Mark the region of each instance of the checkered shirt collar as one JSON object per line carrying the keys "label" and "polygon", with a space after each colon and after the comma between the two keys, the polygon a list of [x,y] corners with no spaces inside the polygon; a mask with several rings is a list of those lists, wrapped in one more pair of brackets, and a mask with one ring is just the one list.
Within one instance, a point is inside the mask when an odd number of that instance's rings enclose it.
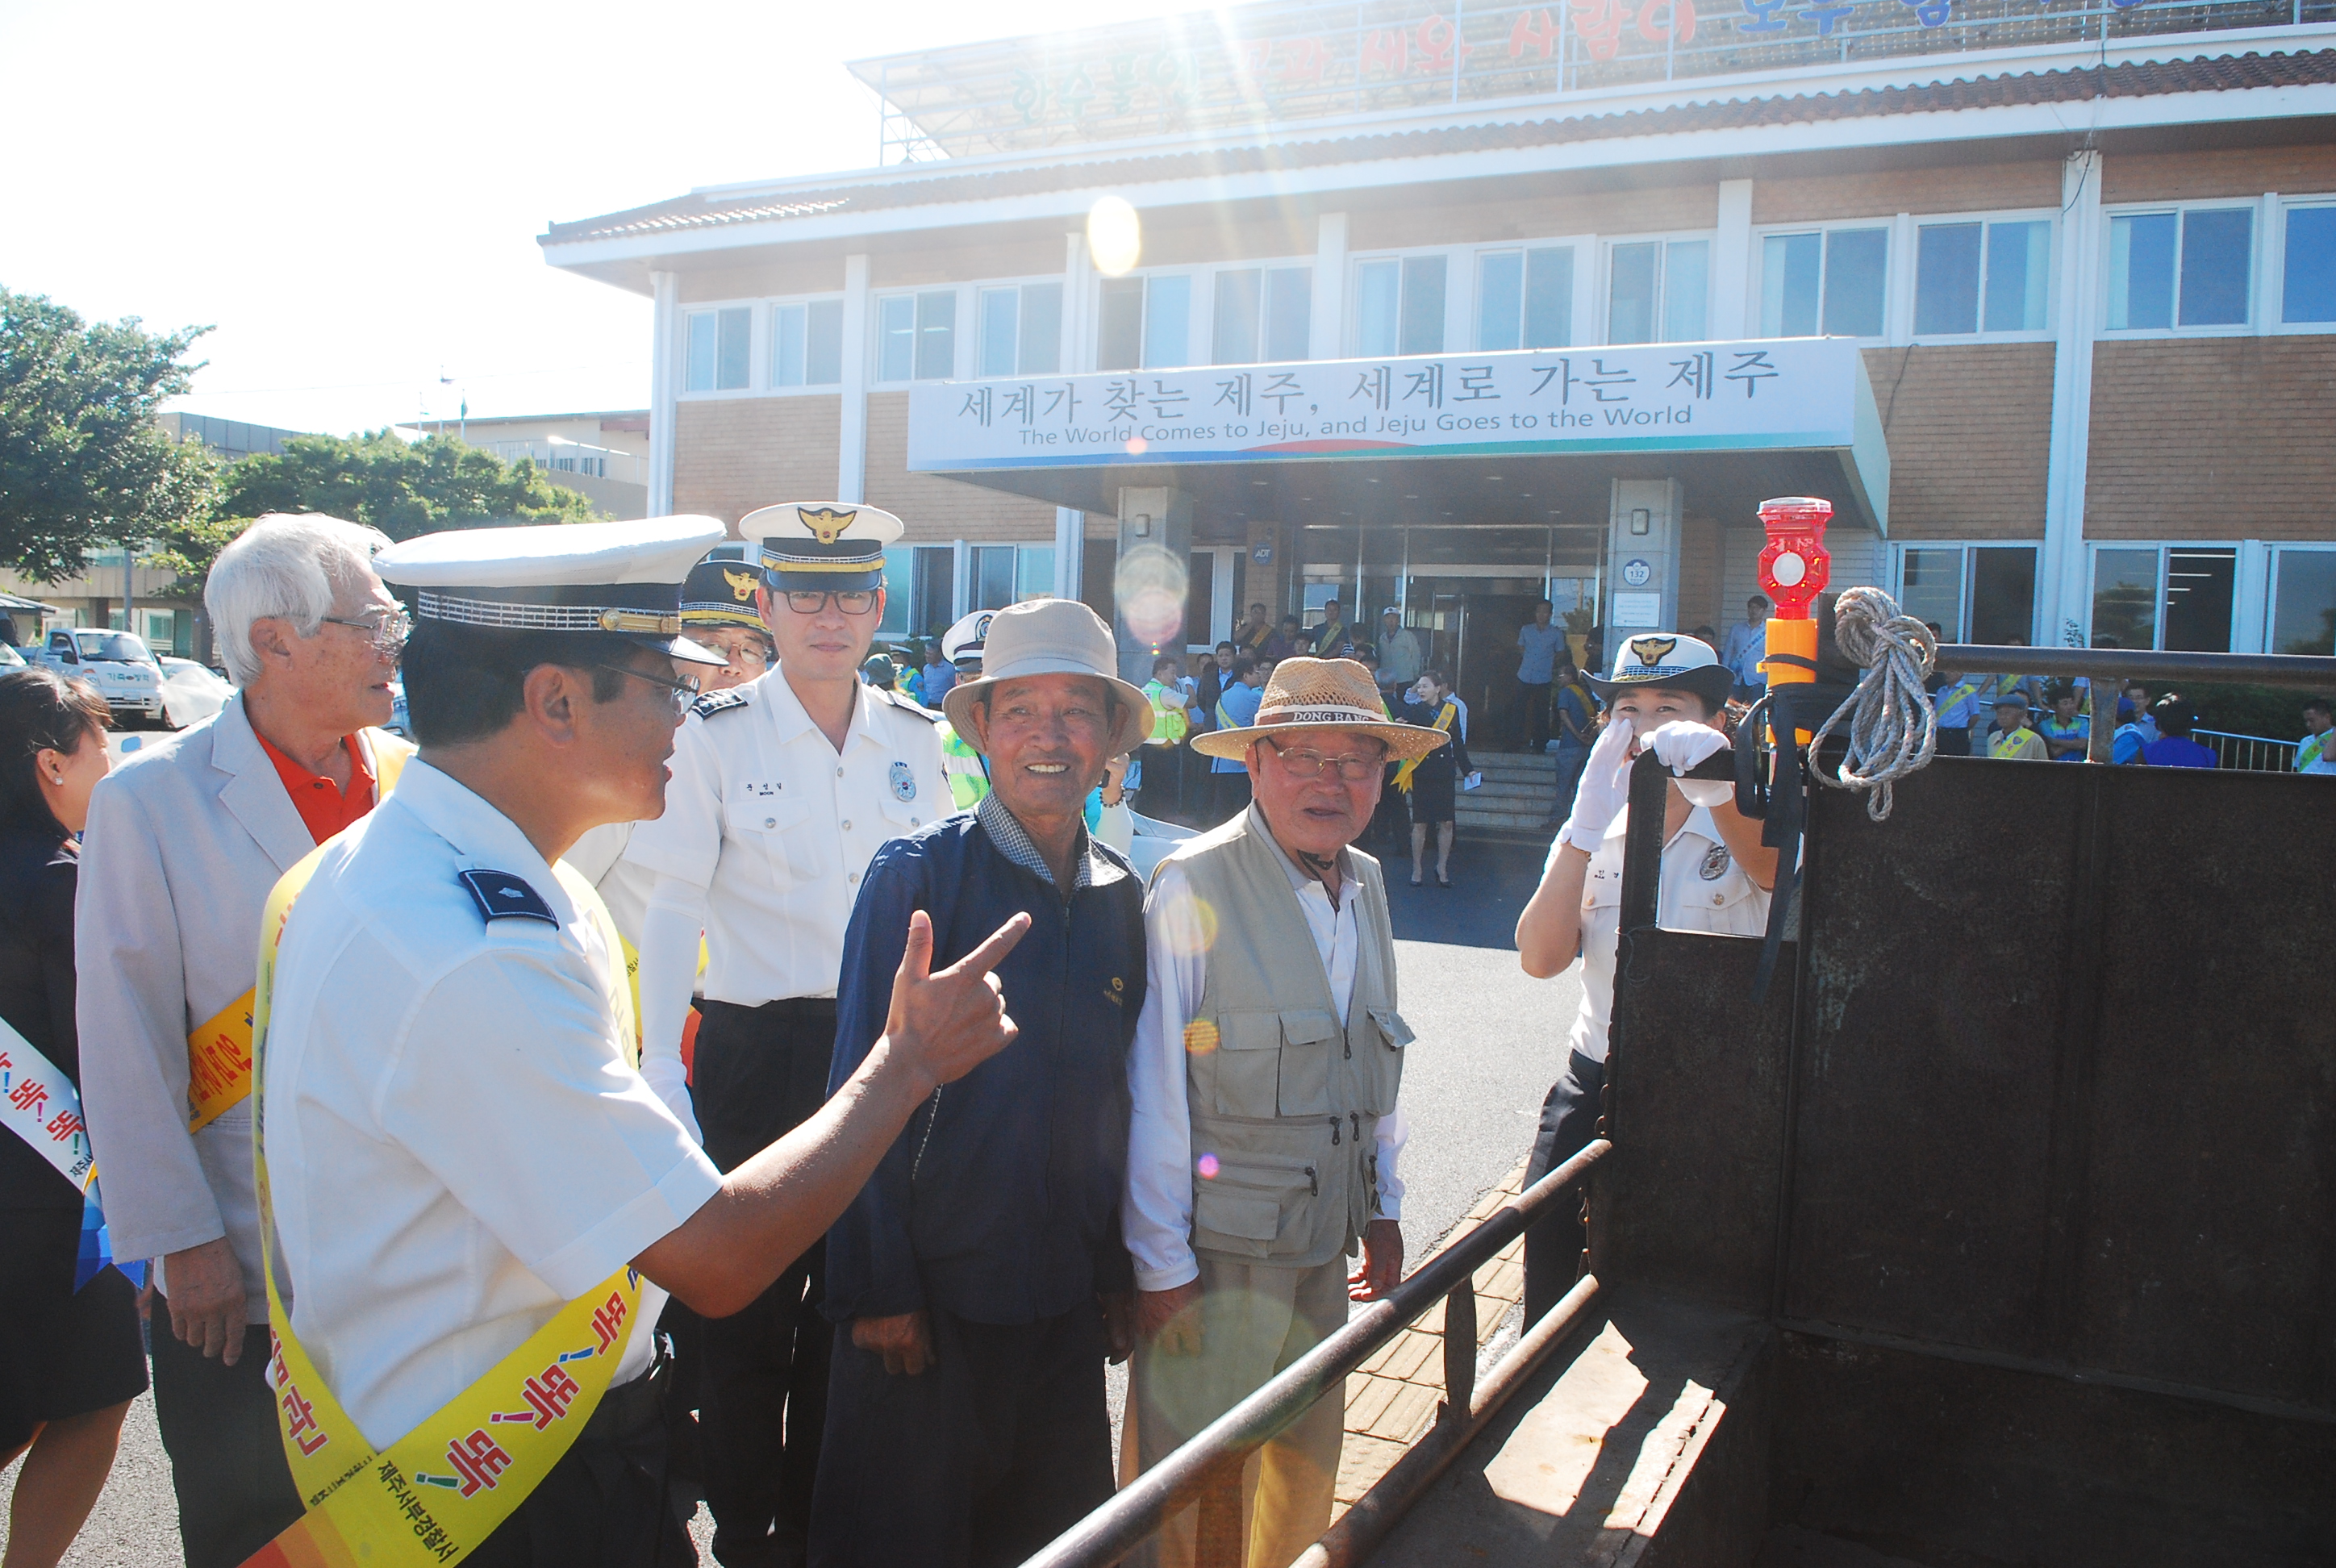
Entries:
{"label": "checkered shirt collar", "polygon": [[[1053,872],[1018,820],[993,792],[984,796],[976,808],[977,820],[998,849],[1016,864],[1037,875],[1051,886],[1056,885]],[[1109,882],[1125,874],[1100,853],[1082,823],[1075,891]]]}

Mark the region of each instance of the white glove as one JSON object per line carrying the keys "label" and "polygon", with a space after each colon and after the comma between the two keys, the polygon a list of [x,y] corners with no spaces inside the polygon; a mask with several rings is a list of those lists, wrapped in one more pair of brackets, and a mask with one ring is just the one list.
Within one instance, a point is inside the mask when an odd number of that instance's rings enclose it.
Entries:
{"label": "white glove", "polygon": [[1689,721],[1675,721],[1658,727],[1647,738],[1647,747],[1673,773],[1682,795],[1693,805],[1708,808],[1734,799],[1735,785],[1729,782],[1684,779],[1684,774],[1719,751],[1731,749],[1731,744],[1724,733],[1705,724]]}
{"label": "white glove", "polygon": [[653,1053],[645,1057],[639,1067],[641,1076],[688,1133],[694,1143],[703,1145],[703,1135],[696,1120],[685,1066],[677,1056],[670,1057]]}
{"label": "white glove", "polygon": [[1572,813],[1558,834],[1559,842],[1572,844],[1588,853],[1595,854],[1614,818],[1627,803],[1630,755],[1633,735],[1629,722],[1611,717],[1585,762]]}

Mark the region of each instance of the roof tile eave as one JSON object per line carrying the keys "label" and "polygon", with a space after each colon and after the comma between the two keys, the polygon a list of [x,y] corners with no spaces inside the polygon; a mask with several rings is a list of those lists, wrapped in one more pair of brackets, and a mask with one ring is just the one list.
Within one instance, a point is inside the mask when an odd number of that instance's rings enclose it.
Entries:
{"label": "roof tile eave", "polygon": [[1417,130],[1354,133],[1315,141],[1260,142],[1009,170],[938,173],[930,179],[841,185],[819,190],[713,203],[690,196],[550,228],[541,244],[621,239],[822,215],[847,208],[861,211],[974,201],[1024,194],[1280,171],[1506,148],[1517,149],[1692,131],[1789,125],[1956,110],[2336,83],[2336,49],[2195,56],[2180,60],[1960,77],[1913,85],[1861,88],[1847,92],[1715,97],[1654,108]]}

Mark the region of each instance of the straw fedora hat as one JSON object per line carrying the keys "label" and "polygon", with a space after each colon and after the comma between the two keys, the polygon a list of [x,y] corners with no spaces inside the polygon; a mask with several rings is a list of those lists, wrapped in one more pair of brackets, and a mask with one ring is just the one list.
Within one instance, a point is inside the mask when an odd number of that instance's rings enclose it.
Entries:
{"label": "straw fedora hat", "polygon": [[1203,733],[1192,737],[1192,748],[1206,755],[1240,760],[1254,741],[1283,735],[1294,729],[1334,729],[1369,734],[1387,743],[1390,760],[1406,761],[1421,757],[1449,742],[1447,734],[1426,727],[1398,723],[1388,718],[1370,674],[1356,660],[1293,657],[1279,661],[1261,696],[1257,723],[1251,726]]}
{"label": "straw fedora hat", "polygon": [[1078,675],[1105,681],[1118,700],[1117,720],[1107,755],[1115,755],[1134,749],[1152,732],[1153,707],[1144,691],[1113,674],[1117,657],[1113,632],[1092,609],[1078,600],[1040,598],[999,609],[989,620],[981,649],[982,675],[959,680],[943,696],[943,712],[968,745],[976,743],[969,719],[973,706],[1000,681],[1051,674]]}

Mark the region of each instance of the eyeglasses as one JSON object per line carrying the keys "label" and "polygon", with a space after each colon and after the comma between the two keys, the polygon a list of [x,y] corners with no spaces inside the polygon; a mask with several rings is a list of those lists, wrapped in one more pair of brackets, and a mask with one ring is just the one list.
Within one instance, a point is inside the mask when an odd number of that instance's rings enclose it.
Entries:
{"label": "eyeglasses", "polygon": [[1316,779],[1330,769],[1342,782],[1358,783],[1379,774],[1386,765],[1385,754],[1374,758],[1350,756],[1331,758],[1312,751],[1290,751],[1275,743],[1269,743],[1280,760],[1283,768],[1295,778]]}
{"label": "eyeglasses", "polygon": [[789,590],[783,595],[792,611],[803,615],[815,615],[821,612],[832,599],[839,610],[847,615],[857,616],[867,614],[873,609],[878,596],[874,589],[833,591],[808,590]]}
{"label": "eyeglasses", "polygon": [[617,673],[667,688],[668,699],[672,712],[676,716],[683,714],[701,692],[701,684],[698,677],[691,676],[675,679],[625,667],[599,663],[592,667]]}
{"label": "eyeglasses", "polygon": [[768,666],[773,656],[767,645],[758,634],[745,634],[732,641],[706,638],[696,638],[708,648],[724,655],[730,663],[745,666]]}
{"label": "eyeglasses", "polygon": [[365,633],[377,651],[384,657],[394,657],[409,639],[413,629],[413,619],[403,610],[376,611],[365,617],[347,618],[326,616],[320,618],[326,623],[347,627]]}

